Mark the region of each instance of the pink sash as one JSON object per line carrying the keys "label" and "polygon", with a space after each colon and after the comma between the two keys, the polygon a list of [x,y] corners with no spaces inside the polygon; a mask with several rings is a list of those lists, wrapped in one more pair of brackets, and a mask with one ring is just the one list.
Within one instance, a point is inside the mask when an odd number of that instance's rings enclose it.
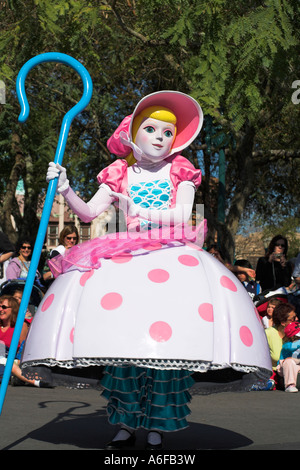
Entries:
{"label": "pink sash", "polygon": [[101,259],[108,259],[117,256],[125,256],[140,249],[152,252],[154,244],[158,248],[162,248],[178,246],[178,242],[185,244],[194,244],[196,249],[202,248],[207,230],[205,219],[199,226],[195,228],[188,225],[180,225],[173,227],[166,227],[138,232],[121,232],[109,234],[79,244],[66,251],[64,255],[58,255],[47,262],[55,278],[60,274],[75,270],[86,271],[97,269],[101,266]]}

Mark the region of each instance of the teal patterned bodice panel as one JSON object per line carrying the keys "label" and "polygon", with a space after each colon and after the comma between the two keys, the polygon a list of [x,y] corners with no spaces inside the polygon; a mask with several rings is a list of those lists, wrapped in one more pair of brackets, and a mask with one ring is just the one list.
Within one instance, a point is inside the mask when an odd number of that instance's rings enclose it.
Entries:
{"label": "teal patterned bodice panel", "polygon": [[[139,205],[141,207],[148,209],[164,210],[169,208],[170,197],[171,193],[171,185],[169,179],[165,179],[161,180],[157,180],[150,182],[143,182],[131,184],[128,189],[129,189],[129,194],[135,204]],[[145,228],[148,223],[147,221],[141,221],[141,226]],[[153,227],[153,224],[150,225]]]}

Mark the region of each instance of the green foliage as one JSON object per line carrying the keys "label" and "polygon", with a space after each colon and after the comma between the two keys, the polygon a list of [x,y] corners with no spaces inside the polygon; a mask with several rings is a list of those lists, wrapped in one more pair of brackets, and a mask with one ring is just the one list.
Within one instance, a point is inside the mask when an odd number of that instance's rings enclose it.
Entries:
{"label": "green foliage", "polygon": [[[23,178],[26,186],[26,162],[29,156],[33,164],[33,190],[37,194],[46,189],[45,176],[48,161],[53,159],[63,114],[81,97],[81,79],[67,67],[44,64],[29,74],[26,84],[31,110],[28,122],[21,127],[17,122],[19,108],[15,93],[16,76],[23,64],[33,56],[48,51],[57,51],[69,54],[82,62],[90,72],[95,88],[89,107],[74,121],[69,137],[64,161],[73,186],[88,198],[97,189],[96,174],[112,160],[106,148],[106,141],[122,118],[131,112],[138,99],[145,94],[162,89],[176,89],[190,94],[200,102],[206,115],[212,116],[215,124],[230,136],[227,152],[227,208],[230,215],[231,204],[241,195],[259,211],[269,213],[270,202],[269,185],[273,184],[276,197],[289,187],[292,191],[284,199],[283,210],[290,198],[300,199],[294,175],[299,171],[298,160],[270,157],[272,149],[299,149],[299,135],[296,105],[291,109],[291,82],[300,78],[299,55],[299,0],[252,0],[245,2],[238,0],[159,0],[144,1],[104,0],[27,0],[11,0],[0,4],[0,77],[6,84],[7,104],[0,109],[0,126],[1,166],[0,196],[5,197],[5,188],[16,158],[12,137],[18,135],[24,156]],[[259,151],[264,157],[253,157],[253,172],[257,179],[250,194],[241,194],[246,175],[238,152],[250,130],[255,129],[251,151]],[[204,137],[200,137],[188,154],[193,161],[197,161],[197,149]],[[205,157],[206,168],[213,167],[216,157],[207,153]],[[287,170],[290,182],[280,186],[280,177]]]}

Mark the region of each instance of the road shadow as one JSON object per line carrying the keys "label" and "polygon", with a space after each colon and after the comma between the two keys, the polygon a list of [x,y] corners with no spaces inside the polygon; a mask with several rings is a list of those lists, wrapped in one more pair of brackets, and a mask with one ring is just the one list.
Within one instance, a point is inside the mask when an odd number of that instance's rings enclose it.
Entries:
{"label": "road shadow", "polygon": [[[49,444],[56,445],[63,449],[63,445],[69,445],[78,450],[99,450],[104,449],[105,444],[112,438],[117,428],[108,423],[105,406],[104,407],[89,414],[89,409],[90,405],[84,401],[76,402],[74,401],[64,412],[60,413],[53,419],[41,427],[29,432],[1,450],[13,450],[28,440],[28,444],[29,450],[42,449],[41,444],[35,446],[34,441],[45,442],[45,450],[50,448]],[[190,422],[189,427],[181,431],[170,433],[165,433],[165,450],[230,450],[250,446],[253,442],[245,436],[227,429],[209,425]],[[144,449],[147,434],[146,430],[138,430],[135,450],[140,450]],[[41,409],[51,407],[51,403],[58,403],[56,402],[47,401],[38,403]],[[70,401],[67,402],[70,405]]]}

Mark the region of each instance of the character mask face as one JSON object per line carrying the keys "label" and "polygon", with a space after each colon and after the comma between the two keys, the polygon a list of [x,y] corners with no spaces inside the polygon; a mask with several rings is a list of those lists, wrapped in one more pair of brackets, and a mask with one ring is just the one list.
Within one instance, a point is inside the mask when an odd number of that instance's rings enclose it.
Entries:
{"label": "character mask face", "polygon": [[146,118],[141,124],[137,132],[135,139],[135,143],[142,151],[145,157],[149,160],[158,162],[166,158],[169,154],[175,137],[176,129],[174,124],[167,122],[151,118]]}

